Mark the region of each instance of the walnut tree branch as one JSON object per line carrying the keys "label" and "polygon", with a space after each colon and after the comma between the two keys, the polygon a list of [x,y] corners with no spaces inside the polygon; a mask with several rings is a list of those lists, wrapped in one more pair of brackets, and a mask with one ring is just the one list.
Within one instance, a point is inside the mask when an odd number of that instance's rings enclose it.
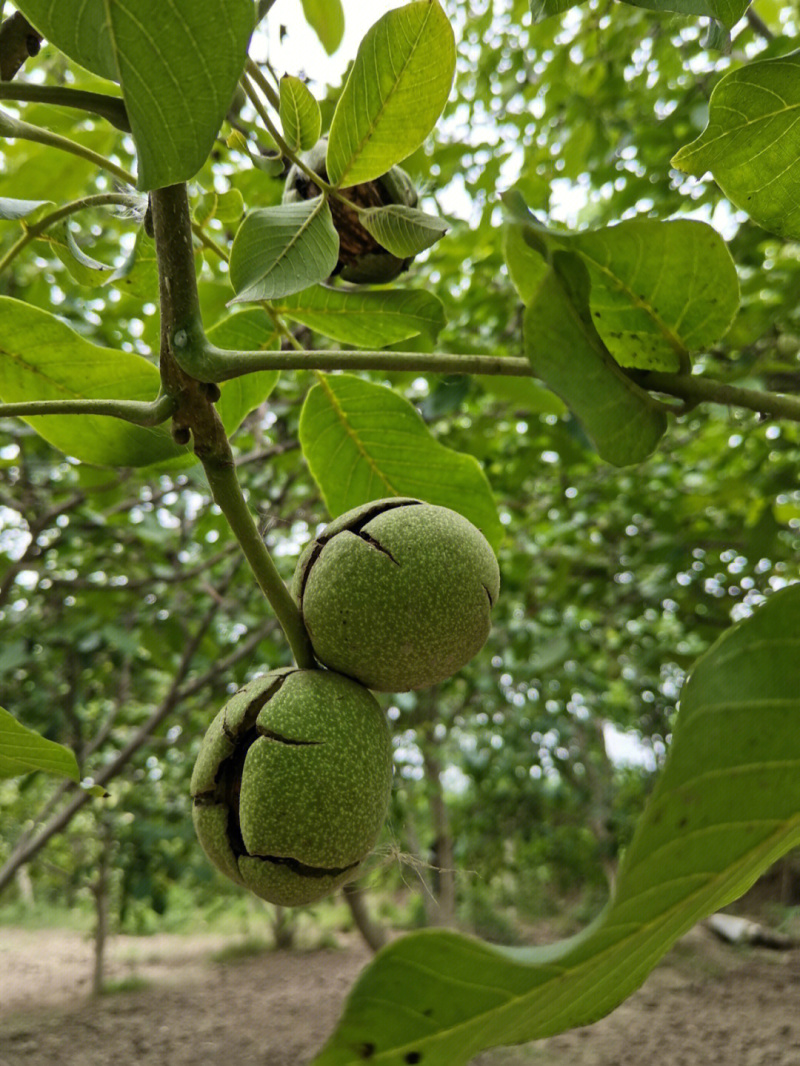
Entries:
{"label": "walnut tree branch", "polygon": [[27,60],[37,55],[41,47],[42,37],[20,12],[15,12],[0,25],[0,80],[11,81]]}

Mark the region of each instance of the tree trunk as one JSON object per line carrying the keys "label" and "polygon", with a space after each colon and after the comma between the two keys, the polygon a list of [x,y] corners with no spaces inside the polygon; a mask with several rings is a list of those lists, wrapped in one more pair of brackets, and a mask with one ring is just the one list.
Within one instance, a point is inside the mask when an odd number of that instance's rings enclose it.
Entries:
{"label": "tree trunk", "polygon": [[387,942],[388,938],[385,928],[371,918],[366,902],[366,893],[356,882],[351,882],[343,887],[343,895],[353,917],[355,924],[369,948],[374,952],[379,951]]}
{"label": "tree trunk", "polygon": [[275,906],[271,923],[271,927],[276,949],[281,950],[290,950],[294,947],[295,926],[290,911],[281,906]]}
{"label": "tree trunk", "polygon": [[430,875],[431,871],[422,854],[421,847],[413,815],[409,809],[406,814],[403,828],[411,860],[409,864],[413,869],[417,879],[428,925],[436,925],[438,917],[438,904]]}
{"label": "tree trunk", "polygon": [[436,897],[436,919],[433,924],[451,926],[455,921],[455,877],[454,854],[449,815],[444,796],[441,780],[441,765],[437,756],[431,747],[437,743],[427,736],[421,746],[428,790],[429,803],[434,836],[433,854],[432,859],[437,888]]}
{"label": "tree trunk", "polygon": [[101,828],[101,848],[98,859],[98,868],[96,880],[90,886],[95,902],[95,910],[96,920],[94,934],[94,963],[92,983],[92,994],[95,998],[102,993],[104,981],[105,951],[108,933],[109,887],[109,854],[111,847],[111,830],[106,823]]}

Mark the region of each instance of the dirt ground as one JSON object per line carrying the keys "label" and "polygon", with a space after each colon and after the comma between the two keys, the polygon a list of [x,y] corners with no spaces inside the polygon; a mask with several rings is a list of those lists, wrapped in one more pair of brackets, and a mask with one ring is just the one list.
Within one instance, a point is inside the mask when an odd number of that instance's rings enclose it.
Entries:
{"label": "dirt ground", "polygon": [[[333,1028],[349,986],[370,955],[356,939],[346,939],[338,950],[265,953],[225,963],[212,961],[212,955],[227,943],[222,937],[115,937],[109,947],[109,981],[138,978],[142,987],[90,1000],[91,944],[79,933],[1,929],[0,934],[0,1066],[299,1066],[308,1063]],[[699,927],[681,941],[641,989],[611,1015],[592,1026],[525,1047],[485,1053],[475,1061],[482,1066],[744,1066],[800,1066],[800,949],[788,952],[727,948]]]}

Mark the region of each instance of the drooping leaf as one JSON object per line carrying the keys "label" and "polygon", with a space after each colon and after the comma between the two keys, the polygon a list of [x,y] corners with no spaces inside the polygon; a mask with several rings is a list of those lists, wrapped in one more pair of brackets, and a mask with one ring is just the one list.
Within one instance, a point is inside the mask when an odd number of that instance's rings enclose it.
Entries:
{"label": "drooping leaf", "polygon": [[476,458],[442,446],[431,434],[415,408],[393,390],[346,374],[320,376],[320,382],[309,391],[300,416],[299,435],[304,455],[332,516],[375,499],[396,495],[417,497],[458,511],[479,527],[494,547],[502,538],[502,528],[488,482]]}
{"label": "drooping leaf", "polygon": [[0,779],[7,779],[38,770],[78,782],[80,775],[75,755],[71,749],[47,739],[19,723],[8,711],[0,707]]}
{"label": "drooping leaf", "polygon": [[368,208],[359,213],[359,222],[380,244],[394,255],[400,258],[416,255],[431,246],[443,237],[449,228],[447,223],[437,216],[433,216],[417,209],[397,204],[382,207]]}
{"label": "drooping leaf", "polygon": [[286,143],[296,152],[309,150],[318,142],[321,130],[321,111],[315,98],[303,81],[294,76],[286,75],[280,80],[280,118]]}
{"label": "drooping leaf", "polygon": [[14,199],[0,196],[0,220],[16,221],[36,215],[40,208],[52,205],[54,201]]}
{"label": "drooping leaf", "polygon": [[307,21],[314,31],[328,54],[332,55],[338,48],[343,38],[345,25],[344,14],[341,0],[301,0],[304,14]]}
{"label": "drooping leaf", "polygon": [[[558,247],[580,254],[591,275],[590,306],[595,327],[614,358],[621,366],[670,372],[687,369],[692,351],[701,351],[718,341],[727,332],[739,308],[739,287],[735,266],[724,241],[710,225],[692,220],[663,221],[640,218],[593,230],[571,232],[547,228],[530,214],[517,193],[504,194],[503,203],[512,220],[506,227],[504,249],[510,274],[525,303],[530,301],[542,275],[543,266],[535,256],[547,260]],[[527,253],[521,244],[529,244]]]}
{"label": "drooping leaf", "polygon": [[[275,350],[279,348],[279,335],[267,313],[262,308],[251,308],[224,317],[207,331],[208,339],[219,348],[244,351]],[[271,394],[279,375],[278,371],[259,371],[226,381],[220,387],[222,396],[216,405],[228,436],[235,432],[249,413],[257,408]]]}
{"label": "drooping leaf", "polygon": [[527,305],[532,300],[548,269],[546,258],[532,247],[524,238],[524,226],[510,222],[503,227],[503,255],[513,284],[522,302]]}
{"label": "drooping leaf", "polygon": [[639,462],[651,454],[666,430],[667,423],[664,409],[645,391],[635,384],[610,355],[594,327],[589,302],[590,288],[588,270],[576,253],[555,252],[551,267],[525,312],[523,325],[525,352],[535,372],[573,411],[602,458],[613,465],[622,466]]}
{"label": "drooping leaf", "polygon": [[72,278],[79,284],[89,287],[95,287],[105,284],[114,272],[114,268],[99,262],[86,254],[78,245],[68,221],[64,221],[49,228],[43,236],[50,245],[54,253],[64,265]]}
{"label": "drooping leaf", "polygon": [[227,111],[243,68],[255,14],[253,0],[173,0],[169,3],[152,0],[87,0],[79,5],[41,0],[22,0],[17,6],[46,39],[88,70],[121,84],[139,161],[139,189],[148,190],[190,179],[203,165]]}
{"label": "drooping leaf", "polygon": [[672,160],[674,167],[700,177],[709,170],[727,197],[766,230],[788,238],[800,238],[800,124],[796,121],[800,102],[800,51],[787,56],[750,63],[722,78],[711,94],[708,125],[699,138],[679,151]]}
{"label": "drooping leaf", "polygon": [[685,686],[668,759],[621,866],[614,896],[600,917],[579,936],[545,947],[516,949],[497,947],[447,931],[423,931],[395,941],[364,971],[351,992],[337,1030],[315,1061],[316,1066],[357,1066],[367,1058],[378,1066],[399,1066],[412,1061],[435,1066],[462,1066],[484,1048],[534,1040],[587,1024],[608,1013],[637,988],[667,949],[699,920],[741,896],[767,868],[800,841],[800,584],[776,593],[749,619],[730,629],[697,664]]}
{"label": "drooping leaf", "polygon": [[327,278],[332,272],[338,260],[339,242],[327,201],[322,196],[309,200],[251,211],[238,230],[232,246],[230,261],[230,278],[237,295],[230,303],[238,303],[277,299],[298,292]]}
{"label": "drooping leaf", "polygon": [[[101,347],[87,341],[59,319],[43,310],[6,297],[0,297],[0,399],[8,403],[40,400],[79,399],[107,399],[153,401],[159,393],[160,377],[157,368],[140,355]],[[165,425],[146,429],[112,417],[79,415],[47,415],[24,419],[44,438],[60,450],[84,462],[104,466],[146,466],[184,455],[186,450],[175,445]]]}
{"label": "drooping leaf", "polygon": [[334,114],[330,131],[326,165],[329,181],[341,187],[347,187],[379,177],[418,148],[433,128],[447,102],[455,68],[455,46],[452,28],[438,0],[413,0],[404,6],[388,12],[365,35]]}
{"label": "drooping leaf", "polygon": [[444,307],[437,296],[422,290],[387,289],[360,291],[353,291],[315,286],[295,295],[273,302],[275,310],[338,342],[366,348],[380,348],[423,334],[434,340],[445,323]]}

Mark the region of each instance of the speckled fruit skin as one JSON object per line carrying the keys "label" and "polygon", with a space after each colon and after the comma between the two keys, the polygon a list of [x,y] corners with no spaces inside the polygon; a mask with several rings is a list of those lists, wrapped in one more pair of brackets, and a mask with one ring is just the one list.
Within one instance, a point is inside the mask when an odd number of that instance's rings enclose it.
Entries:
{"label": "speckled fruit skin", "polygon": [[480,531],[458,512],[413,499],[396,497],[365,504],[338,517],[306,548],[298,563],[292,587],[317,657],[322,663],[376,691],[402,691],[428,687],[453,675],[479,651],[489,635],[491,609],[499,593],[500,573],[492,549]]}
{"label": "speckled fruit skin", "polygon": [[272,903],[291,907],[316,901],[353,878],[377,839],[386,814],[392,777],[391,742],[386,718],[373,696],[362,685],[329,671],[289,669],[272,671],[241,688],[218,713],[207,731],[191,779],[194,824],[200,842],[211,862],[231,879]]}

